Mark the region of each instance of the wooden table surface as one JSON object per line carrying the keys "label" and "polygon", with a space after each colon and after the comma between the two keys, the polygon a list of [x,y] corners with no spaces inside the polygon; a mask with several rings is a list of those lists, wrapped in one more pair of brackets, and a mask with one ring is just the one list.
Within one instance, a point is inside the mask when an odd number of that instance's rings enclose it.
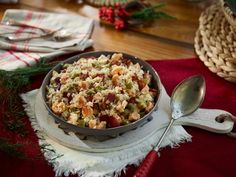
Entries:
{"label": "wooden table surface", "polygon": [[[214,0],[205,0],[197,2],[192,2],[185,0],[164,0],[166,6],[162,8],[162,10],[177,18],[175,20],[169,19],[165,19],[157,20],[149,26],[143,26],[135,27],[122,31],[115,30],[112,26],[100,23],[98,16],[98,8],[84,3],[79,5],[76,0],[49,0],[19,0],[19,3],[15,4],[0,4],[0,17],[2,17],[6,9],[28,9],[38,11],[45,11],[63,13],[70,13],[83,15],[95,19],[95,25],[92,37],[94,41],[93,47],[86,50],[107,50],[124,52],[145,59],[167,59],[190,58],[196,56],[193,45],[194,41],[195,32],[198,27],[198,19],[201,12],[212,3],[214,3]],[[150,3],[155,4],[161,1],[153,0]]]}

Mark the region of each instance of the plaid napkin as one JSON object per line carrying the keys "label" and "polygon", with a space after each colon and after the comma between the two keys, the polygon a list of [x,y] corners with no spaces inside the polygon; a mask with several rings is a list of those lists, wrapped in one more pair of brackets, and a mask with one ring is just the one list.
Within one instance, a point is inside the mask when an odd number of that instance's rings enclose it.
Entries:
{"label": "plaid napkin", "polygon": [[[93,41],[89,38],[91,35],[93,27],[93,20],[88,18],[77,15],[67,14],[61,14],[40,12],[36,12],[25,10],[16,10],[10,9],[5,12],[4,16],[0,25],[0,69],[9,70],[13,70],[20,67],[31,66],[38,62],[43,58],[46,60],[62,54],[78,51],[82,51],[93,44]],[[12,36],[21,38],[24,37],[30,37],[35,35],[44,34],[44,31],[36,28],[27,27],[23,26],[14,26],[6,25],[5,22],[12,19],[18,22],[29,23],[33,25],[41,28],[45,28],[51,30],[64,30],[72,34],[72,37],[66,40],[60,41],[53,40],[49,37],[37,38],[29,40],[13,42],[6,39],[7,36]]]}

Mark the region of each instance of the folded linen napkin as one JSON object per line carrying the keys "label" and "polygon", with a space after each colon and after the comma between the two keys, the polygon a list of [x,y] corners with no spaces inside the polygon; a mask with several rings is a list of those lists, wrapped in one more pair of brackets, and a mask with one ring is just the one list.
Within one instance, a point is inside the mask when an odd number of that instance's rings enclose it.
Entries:
{"label": "folded linen napkin", "polygon": [[[43,58],[46,60],[59,55],[72,52],[78,51],[82,51],[93,44],[93,41],[89,38],[91,35],[93,27],[93,20],[82,16],[69,14],[59,14],[53,13],[37,12],[26,10],[16,10],[10,9],[5,12],[4,16],[0,25],[0,69],[13,70],[19,67],[31,66],[36,63]],[[51,30],[65,30],[68,34],[72,34],[72,37],[65,40],[61,41],[52,40],[52,38],[48,37],[37,38],[29,40],[23,41],[11,41],[6,39],[7,36],[12,36],[17,38],[26,37],[31,37],[37,35],[44,34],[43,30],[38,29],[24,26],[14,26],[6,25],[7,20],[8,21],[12,19],[17,22],[26,23],[30,23],[30,24],[41,28],[45,28]]]}
{"label": "folded linen napkin", "polygon": [[[118,176],[123,169],[125,171],[127,164],[134,164],[138,165],[141,159],[143,159],[151,148],[158,140],[163,132],[163,128],[168,123],[170,116],[170,105],[169,107],[170,98],[163,87],[158,111],[153,113],[153,119],[151,123],[148,123],[137,129],[128,132],[114,139],[98,143],[91,141],[84,141],[80,140],[73,134],[66,135],[58,128],[53,120],[49,118],[44,106],[40,106],[40,98],[38,94],[38,90],[34,90],[22,95],[21,96],[25,103],[25,110],[30,118],[31,123],[39,139],[39,143],[41,147],[47,146],[47,149],[41,148],[42,151],[46,159],[53,165],[56,176],[74,174],[78,174],[82,177],[114,176]],[[169,146],[173,147],[182,142],[191,140],[191,136],[185,131],[183,127],[179,125],[174,125],[162,143],[162,147]],[[195,114],[188,116],[191,120],[197,117],[205,118],[214,117],[220,114],[224,114],[227,112],[220,110],[215,110],[199,109]],[[63,145],[73,145],[74,150]],[[205,117],[207,111],[209,117]],[[88,149],[86,153],[83,149]],[[57,139],[58,135],[60,140]]]}

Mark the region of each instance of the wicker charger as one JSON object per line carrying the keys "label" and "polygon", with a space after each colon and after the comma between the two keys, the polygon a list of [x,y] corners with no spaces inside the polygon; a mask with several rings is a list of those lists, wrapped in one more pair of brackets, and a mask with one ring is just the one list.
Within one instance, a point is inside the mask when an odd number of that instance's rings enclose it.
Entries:
{"label": "wicker charger", "polygon": [[219,76],[231,82],[236,82],[236,35],[232,26],[229,24],[222,11],[221,6],[216,4],[211,6],[205,11],[201,15],[199,21],[200,23],[198,31],[196,32],[195,43],[195,50],[199,57],[209,69],[211,71],[215,73]]}

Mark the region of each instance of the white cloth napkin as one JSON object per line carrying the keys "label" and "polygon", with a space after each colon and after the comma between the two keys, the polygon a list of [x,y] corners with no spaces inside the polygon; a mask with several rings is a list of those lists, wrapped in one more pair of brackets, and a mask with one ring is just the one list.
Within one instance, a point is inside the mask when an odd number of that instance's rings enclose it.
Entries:
{"label": "white cloth napkin", "polygon": [[[86,48],[91,46],[93,42],[90,38],[93,28],[93,20],[79,15],[67,14],[62,14],[41,12],[37,12],[26,10],[20,10],[9,9],[5,13],[0,26],[0,69],[9,70],[13,70],[20,67],[30,66],[38,62],[41,58],[48,59],[63,54],[78,51],[82,51]],[[68,33],[72,34],[72,37],[66,40],[60,41],[52,40],[52,38],[37,38],[25,41],[13,42],[6,39],[7,36],[20,37],[28,37],[45,33],[41,30],[36,28],[25,27],[19,26],[12,26],[4,24],[8,21],[12,19],[15,21],[25,23],[29,23],[35,26],[44,28],[52,30],[64,30]]]}
{"label": "white cloth napkin", "polygon": [[[33,127],[37,132],[39,139],[39,143],[42,148],[41,149],[44,154],[46,159],[53,165],[56,176],[74,174],[78,174],[83,177],[114,176],[112,175],[118,176],[123,169],[125,171],[127,164],[133,164],[138,165],[141,159],[142,160],[152,147],[152,145],[156,144],[163,131],[163,125],[169,122],[170,110],[169,103],[170,99],[163,86],[158,112],[153,113],[153,122],[148,123],[137,129],[126,133],[117,138],[101,142],[100,145],[106,148],[108,152],[86,152],[69,148],[60,144],[45,133],[45,131],[51,127],[46,127],[50,124],[45,117],[45,122],[44,127],[40,127],[37,121],[35,109],[40,109],[37,105],[40,99],[36,101],[38,90],[34,90],[25,94],[20,95],[25,103],[25,110],[30,118]],[[186,132],[182,126],[176,124],[170,131],[162,143],[162,147],[170,145],[172,148],[182,142],[191,140],[191,136]],[[111,148],[117,144],[121,144],[125,141],[126,143],[130,141],[131,145],[124,145],[120,147]],[[96,143],[87,142],[83,143],[91,147],[96,145]],[[61,134],[63,140],[67,138],[66,135]],[[71,135],[70,139],[74,139],[73,135]],[[61,130],[57,128],[55,132]],[[73,140],[76,142],[78,138]],[[43,148],[47,145],[47,149]]]}

